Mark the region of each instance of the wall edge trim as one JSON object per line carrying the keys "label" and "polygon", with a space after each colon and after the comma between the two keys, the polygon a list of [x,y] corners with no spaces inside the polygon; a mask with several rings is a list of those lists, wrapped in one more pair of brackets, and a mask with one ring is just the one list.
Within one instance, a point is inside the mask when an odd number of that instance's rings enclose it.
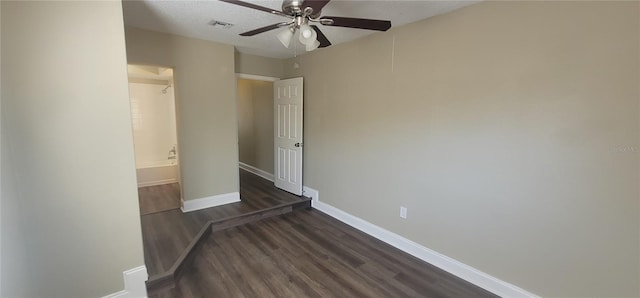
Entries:
{"label": "wall edge trim", "polygon": [[134,298],[147,297],[146,284],[148,277],[146,266],[142,265],[142,266],[137,267],[127,270],[123,272],[124,286],[124,290],[104,296],[103,298]]}
{"label": "wall edge trim", "polygon": [[317,190],[304,186],[304,192],[312,195],[312,207],[346,224],[418,258],[486,290],[503,297],[525,297],[538,298],[538,296],[523,289],[485,273],[479,270],[454,259],[430,249],[392,232],[380,227],[319,200],[319,193]]}
{"label": "wall edge trim", "polygon": [[233,192],[231,193],[221,194],[197,199],[189,200],[182,200],[182,205],[181,209],[184,213],[217,206],[223,205],[240,201],[240,196],[239,192]]}
{"label": "wall edge trim", "polygon": [[171,178],[173,179],[168,179],[156,180],[145,182],[140,182],[137,184],[138,188],[143,187],[153,186],[160,185],[176,183],[179,182],[177,181],[179,180]]}
{"label": "wall edge trim", "polygon": [[273,174],[258,168],[242,162],[239,162],[239,168],[240,168],[263,178],[269,180],[273,182],[274,180],[274,176]]}
{"label": "wall edge trim", "polygon": [[243,79],[255,80],[262,81],[268,81],[272,82],[280,80],[280,78],[265,76],[248,74],[238,73],[236,73],[236,78]]}

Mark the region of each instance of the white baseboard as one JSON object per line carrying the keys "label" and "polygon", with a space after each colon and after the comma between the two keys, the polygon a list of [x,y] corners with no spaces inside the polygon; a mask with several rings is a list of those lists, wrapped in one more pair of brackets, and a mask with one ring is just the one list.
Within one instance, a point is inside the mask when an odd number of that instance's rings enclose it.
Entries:
{"label": "white baseboard", "polygon": [[123,272],[124,284],[124,290],[102,297],[105,298],[138,298],[147,297],[146,284],[148,277],[147,271],[144,265]]}
{"label": "white baseboard", "polygon": [[315,201],[318,202],[319,200],[319,192],[316,190],[307,186],[303,186],[303,193],[302,195],[304,196],[312,199],[312,204],[314,200]]}
{"label": "white baseboard", "polygon": [[182,201],[182,205],[181,210],[184,212],[189,212],[202,209],[213,207],[236,202],[240,202],[240,196],[239,192],[235,192],[231,193],[223,194],[198,199]]}
{"label": "white baseboard", "polygon": [[178,180],[174,178],[172,179],[168,179],[151,181],[143,182],[138,182],[138,188],[143,187],[153,186],[166,184],[177,183],[178,181]]}
{"label": "white baseboard", "polygon": [[239,167],[242,169],[264,178],[273,182],[274,180],[274,176],[273,174],[257,168],[255,167],[242,162],[239,162]]}
{"label": "white baseboard", "polygon": [[307,193],[311,195],[312,201],[312,207],[325,213],[365,233],[435,266],[484,289],[503,297],[540,297],[536,295],[499,279],[456,260],[425,247],[399,235],[382,228],[325,203],[319,201],[319,194],[317,190],[305,186],[303,189],[303,194]]}

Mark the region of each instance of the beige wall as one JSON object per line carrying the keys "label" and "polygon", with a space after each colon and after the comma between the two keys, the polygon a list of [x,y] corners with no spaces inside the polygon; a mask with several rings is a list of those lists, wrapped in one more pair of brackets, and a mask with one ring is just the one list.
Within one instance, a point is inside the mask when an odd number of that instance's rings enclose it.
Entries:
{"label": "beige wall", "polygon": [[[287,61],[286,66],[298,61],[300,69],[286,69],[286,77],[305,76],[305,185],[319,190],[323,201],[508,282],[542,296],[557,297],[578,296],[639,297],[639,134],[639,2],[484,2],[451,13],[344,44],[322,49]],[[399,206],[408,206],[408,220],[399,219]]]}
{"label": "beige wall", "polygon": [[273,121],[274,117],[273,98],[273,82],[242,79],[237,80],[238,120],[239,160],[244,163],[248,164],[269,173],[273,173],[274,167],[274,136]]}
{"label": "beige wall", "polygon": [[98,297],[124,289],[122,271],[144,265],[135,174],[121,2],[2,2],[2,92],[2,245],[2,297]]}
{"label": "beige wall", "polygon": [[234,46],[133,28],[125,28],[128,63],[135,64],[166,66],[174,68],[175,95],[177,110],[178,138],[183,195],[185,200],[190,200],[239,191],[238,176],[238,159],[235,76],[234,71]]}
{"label": "beige wall", "polygon": [[[26,254],[27,250],[26,242],[24,238],[26,236],[21,214],[23,213],[20,207],[20,201],[15,186],[13,165],[9,153],[9,143],[7,127],[4,123],[8,119],[3,115],[6,109],[1,107],[7,104],[3,98],[0,103],[0,154],[0,297],[13,297],[20,296],[29,297],[33,295],[28,284],[29,280],[27,258]],[[2,26],[2,21],[1,13],[3,5],[0,2],[0,29]],[[5,71],[0,71],[0,87],[2,84],[2,73]],[[0,58],[0,65],[2,65],[4,58]],[[0,57],[2,57],[2,51],[0,46]],[[1,29],[0,30],[0,36],[4,34]]]}
{"label": "beige wall", "polygon": [[283,62],[285,60],[240,53],[236,51],[235,54],[235,73],[256,75],[269,77],[282,78],[284,74],[284,67]]}

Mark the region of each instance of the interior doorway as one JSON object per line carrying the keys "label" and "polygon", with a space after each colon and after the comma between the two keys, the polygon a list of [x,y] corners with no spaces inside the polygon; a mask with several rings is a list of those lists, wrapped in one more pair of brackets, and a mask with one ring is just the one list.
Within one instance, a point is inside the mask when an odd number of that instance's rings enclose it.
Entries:
{"label": "interior doorway", "polygon": [[129,84],[132,124],[140,209],[141,215],[145,215],[180,208],[180,186],[179,155],[176,124],[176,102],[175,98],[173,69],[169,67],[142,65],[128,65]]}
{"label": "interior doorway", "polygon": [[254,76],[241,75],[239,74],[237,78],[237,94],[239,167],[244,170],[274,182],[274,103],[273,90],[274,82],[278,80],[277,78]]}
{"label": "interior doorway", "polygon": [[239,163],[242,178],[242,170],[249,172],[269,180],[278,188],[300,196],[302,195],[303,114],[303,77],[281,80],[277,78],[237,74],[238,139]]}

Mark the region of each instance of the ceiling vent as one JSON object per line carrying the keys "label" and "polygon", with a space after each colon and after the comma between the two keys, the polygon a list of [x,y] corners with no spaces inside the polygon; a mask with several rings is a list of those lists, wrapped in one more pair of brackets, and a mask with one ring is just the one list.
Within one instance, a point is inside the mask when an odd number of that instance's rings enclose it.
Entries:
{"label": "ceiling vent", "polygon": [[228,29],[234,26],[235,25],[230,23],[214,20],[213,20],[208,23],[211,26],[216,27],[220,27],[226,29]]}

